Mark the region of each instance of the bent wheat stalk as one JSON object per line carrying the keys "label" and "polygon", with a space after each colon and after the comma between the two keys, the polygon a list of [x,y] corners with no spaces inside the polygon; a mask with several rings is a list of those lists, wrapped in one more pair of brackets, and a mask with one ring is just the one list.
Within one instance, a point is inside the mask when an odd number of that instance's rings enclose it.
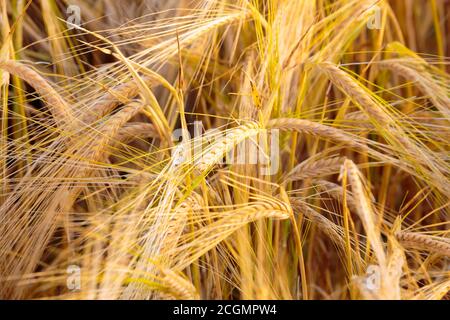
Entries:
{"label": "bent wheat stalk", "polygon": [[78,122],[73,113],[70,107],[66,102],[50,84],[48,80],[45,79],[35,71],[29,67],[16,61],[10,60],[0,61],[0,69],[1,69],[20,78],[26,82],[37,91],[42,98],[47,101],[49,109],[55,121],[60,129],[65,129],[66,131],[67,126],[72,127]]}

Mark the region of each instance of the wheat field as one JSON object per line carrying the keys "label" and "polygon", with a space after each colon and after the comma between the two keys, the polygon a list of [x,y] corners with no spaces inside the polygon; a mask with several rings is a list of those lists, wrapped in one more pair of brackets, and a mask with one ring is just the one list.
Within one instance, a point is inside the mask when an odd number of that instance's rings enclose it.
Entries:
{"label": "wheat field", "polygon": [[322,299],[450,299],[450,59],[450,1],[441,0],[0,0],[1,25],[0,76],[1,81],[0,176],[0,299],[209,299],[237,300],[258,299],[303,300]]}

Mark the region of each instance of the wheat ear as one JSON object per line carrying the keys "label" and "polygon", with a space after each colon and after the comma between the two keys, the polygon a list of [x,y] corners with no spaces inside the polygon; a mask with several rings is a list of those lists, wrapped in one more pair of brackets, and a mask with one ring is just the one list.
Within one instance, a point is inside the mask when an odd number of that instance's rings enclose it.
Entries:
{"label": "wheat ear", "polygon": [[93,141],[90,145],[91,148],[86,150],[88,159],[98,159],[101,155],[106,146],[110,144],[111,140],[116,136],[121,128],[134,116],[143,109],[145,105],[141,102],[131,102],[115,114],[109,119],[98,129],[99,133],[96,134],[98,138]]}
{"label": "wheat ear", "polygon": [[[321,190],[325,191],[328,194],[334,199],[340,202],[344,201],[343,200],[343,191],[344,193],[342,186],[339,185],[329,181],[323,180],[314,180],[314,183],[316,183],[316,187]],[[353,195],[352,193],[348,192],[346,196],[346,203],[350,211],[357,213],[357,201]]]}
{"label": "wheat ear", "polygon": [[188,214],[202,209],[202,198],[198,194],[194,193],[181,203],[178,207],[174,209],[169,219],[166,223],[165,231],[165,235],[160,251],[162,255],[171,250],[174,245],[178,244],[180,238],[185,228],[186,224],[188,220]]}
{"label": "wheat ear", "polygon": [[436,94],[442,91],[432,80],[425,76],[422,76],[419,72],[396,61],[382,61],[377,64],[378,67],[388,69],[394,72],[398,75],[407,79],[414,81],[414,83],[422,92],[428,96],[428,97],[442,114],[448,119],[450,119],[450,100],[446,94]]}
{"label": "wheat ear", "polygon": [[321,66],[322,70],[327,74],[329,79],[335,84],[339,87],[353,99],[361,106],[365,108],[363,109],[372,117],[382,124],[392,124],[392,119],[382,110],[380,105],[374,101],[369,92],[367,91],[355,81],[355,79],[335,65],[331,63],[322,63]]}
{"label": "wheat ear", "polygon": [[346,157],[327,157],[329,158],[320,159],[315,161],[314,157],[304,161],[295,167],[289,172],[285,181],[286,182],[311,178],[316,178],[333,174],[339,173],[341,167]]}
{"label": "wheat ear", "polygon": [[341,130],[328,126],[307,120],[302,119],[288,118],[279,118],[277,119],[269,120],[266,127],[271,129],[288,130],[292,130],[322,137],[329,140],[343,143],[351,147],[362,149],[368,148],[362,144],[356,142],[353,136]]}
{"label": "wheat ear", "polygon": [[170,295],[176,299],[187,300],[199,300],[199,294],[194,286],[191,282],[172,270],[168,269],[164,269],[162,272],[163,276],[161,281],[168,290]]}
{"label": "wheat ear", "polygon": [[407,298],[409,300],[443,300],[448,294],[450,290],[450,280],[446,279],[437,282],[433,282],[427,285],[421,287],[417,289],[413,292],[411,292]]}
{"label": "wheat ear", "polygon": [[138,139],[155,138],[159,137],[153,125],[149,123],[137,122],[128,123],[119,130],[114,138],[116,140],[122,143],[126,143],[132,140]]}
{"label": "wheat ear", "polygon": [[289,198],[295,211],[301,213],[305,215],[307,219],[316,224],[319,229],[327,235],[335,244],[339,246],[344,250],[345,250],[344,240],[342,235],[343,233],[342,227],[337,225],[310,207],[304,202],[298,199],[294,198]]}
{"label": "wheat ear", "polygon": [[193,239],[191,234],[187,234],[180,237],[179,245],[166,254],[177,258],[177,262],[173,267],[179,270],[186,267],[205,253],[213,248],[219,243],[225,239],[241,227],[251,222],[266,218],[284,220],[289,219],[292,215],[292,209],[290,204],[277,200],[271,198],[264,201],[260,201],[250,204],[244,208],[233,210],[226,212],[220,212],[223,217],[203,227],[197,231],[198,236]]}
{"label": "wheat ear", "polygon": [[[121,103],[128,103],[130,99],[137,96],[139,92],[139,87],[136,82],[132,80],[122,84],[116,86],[111,89],[106,93],[96,102],[89,108],[88,112],[84,115],[83,120],[86,123],[90,124],[103,117],[112,111],[116,107]],[[151,79],[148,77],[142,77],[143,81],[147,83]]]}
{"label": "wheat ear", "polygon": [[259,131],[259,125],[255,122],[249,122],[249,123],[227,130],[226,134],[220,137],[214,141],[214,143],[207,148],[202,156],[196,164],[196,170],[199,172],[205,172],[212,168],[215,164],[219,163],[225,154],[230,151],[238,144],[246,139],[251,137],[257,135]]}
{"label": "wheat ear", "polygon": [[433,180],[442,192],[448,193],[449,184],[442,173],[447,167],[433,156],[433,152],[422,144],[420,147],[408,135],[391,117],[386,111],[384,105],[378,102],[371,92],[363,86],[357,83],[357,81],[346,72],[331,63],[322,63],[321,67],[332,82],[342,89],[342,91],[350,97],[374,119],[375,119],[379,127],[382,128],[387,138],[397,142],[402,149],[403,157],[408,163],[417,162],[422,166],[422,170],[429,180]]}
{"label": "wheat ear", "polygon": [[410,232],[397,232],[396,237],[403,246],[407,248],[414,248],[424,250],[435,253],[450,257],[450,243],[445,241],[440,240],[428,235],[421,234]]}
{"label": "wheat ear", "polygon": [[45,79],[35,71],[29,67],[16,61],[10,60],[0,61],[0,68],[18,77],[26,82],[37,91],[42,98],[47,101],[50,112],[60,128],[64,128],[67,125],[72,126],[76,123],[76,119],[73,114],[69,106],[65,101],[50,84],[48,80]]}
{"label": "wheat ear", "polygon": [[346,123],[348,122],[352,124],[356,124],[358,129],[374,130],[374,127],[372,123],[370,123],[369,119],[365,113],[361,111],[355,111],[350,113],[349,113],[344,116],[344,120]]}
{"label": "wheat ear", "polygon": [[381,266],[386,266],[386,257],[383,244],[380,235],[380,231],[376,223],[377,217],[375,217],[371,202],[368,200],[369,198],[368,192],[364,186],[363,181],[363,177],[354,162],[348,159],[346,159],[343,166],[343,170],[341,174],[347,174],[353,193],[353,195],[356,201],[356,211],[363,223],[364,228],[371,245],[377,258],[378,262]]}
{"label": "wheat ear", "polygon": [[334,83],[353,99],[374,119],[381,125],[386,126],[387,132],[392,133],[396,140],[411,154],[418,160],[425,164],[429,163],[430,161],[426,155],[419,149],[395,123],[395,121],[385,112],[383,105],[375,101],[371,94],[367,89],[360,85],[346,72],[342,70],[335,65],[330,63],[323,63],[322,68],[329,77],[332,82]]}

